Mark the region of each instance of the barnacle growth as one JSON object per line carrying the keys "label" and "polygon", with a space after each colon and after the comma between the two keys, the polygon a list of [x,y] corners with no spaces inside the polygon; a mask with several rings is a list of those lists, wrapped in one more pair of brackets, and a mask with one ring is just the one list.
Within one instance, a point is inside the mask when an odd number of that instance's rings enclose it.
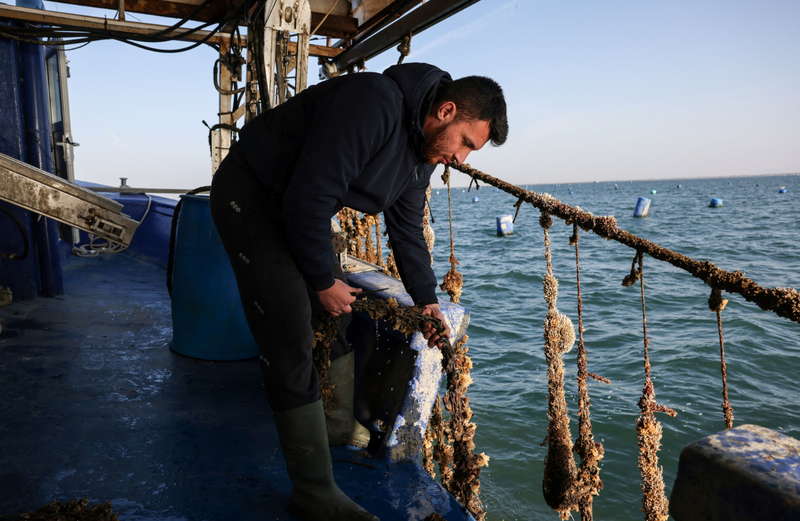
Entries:
{"label": "barnacle growth", "polygon": [[549,214],[542,212],[540,223],[544,230],[545,257],[548,271],[543,277],[543,293],[548,306],[548,310],[544,324],[544,346],[545,356],[548,367],[548,431],[546,441],[548,449],[545,459],[543,486],[543,495],[548,505],[559,513],[561,519],[568,519],[571,511],[578,511],[578,499],[574,485],[577,477],[577,470],[573,455],[573,447],[569,425],[569,417],[564,388],[564,365],[562,355],[571,349],[575,341],[574,328],[570,319],[556,308],[558,289],[558,282],[553,273],[550,249],[549,229],[553,221]]}
{"label": "barnacle growth", "polygon": [[[473,516],[476,520],[481,521],[486,517],[479,496],[481,467],[488,465],[489,457],[482,453],[477,455],[473,453],[475,446],[473,441],[476,427],[471,421],[473,415],[466,392],[472,381],[470,374],[472,364],[466,345],[468,337],[464,337],[454,345],[449,342],[442,343],[443,369],[446,375],[446,393],[443,400],[444,406],[450,414],[449,421],[443,422],[441,405],[437,397],[426,436],[437,442],[432,452],[433,457],[439,465],[442,484]],[[452,212],[449,179],[449,168],[446,167],[442,179],[448,187],[448,200],[450,223],[450,259],[451,268],[445,276],[440,288],[450,295],[451,302],[458,303],[460,298],[463,279],[456,267],[459,263],[455,256],[454,247]],[[433,463],[423,456],[423,464],[433,476]]]}
{"label": "barnacle growth", "polygon": [[579,251],[579,228],[573,224],[573,234],[570,238],[570,245],[575,246],[579,336],[577,361],[578,369],[577,379],[578,383],[579,409],[579,435],[574,448],[580,459],[575,486],[582,521],[593,521],[593,498],[604,487],[599,475],[599,462],[603,459],[604,451],[602,444],[594,441],[590,413],[590,405],[587,382],[590,377],[608,384],[608,380],[587,371],[587,357],[583,335],[584,331],[583,322],[583,304],[581,290]]}
{"label": "barnacle growth", "polygon": [[[649,359],[649,342],[647,330],[643,268],[643,252],[638,250],[633,264],[638,263],[638,269],[635,277],[640,283],[643,321],[645,381],[639,404],[641,412],[636,422],[636,426],[639,451],[638,462],[642,479],[643,507],[646,521],[667,521],[669,502],[665,494],[665,486],[662,474],[663,468],[658,465],[658,452],[662,435],[662,427],[655,417],[654,412],[665,412],[673,417],[677,415],[675,411],[656,402],[654,388],[651,378],[651,367]],[[627,277],[633,276],[634,265],[631,274]]]}
{"label": "barnacle growth", "polygon": [[331,347],[338,333],[340,325],[340,317],[334,316],[327,312],[323,312],[318,326],[314,333],[313,353],[314,363],[318,373],[319,383],[319,387],[324,409],[327,412],[331,412],[337,408],[340,404],[340,400],[337,393],[335,393],[335,385],[332,380],[329,373]]}
{"label": "barnacle growth", "polygon": [[118,514],[112,512],[112,506],[110,500],[104,504],[96,503],[90,508],[88,507],[89,499],[85,498],[82,499],[73,499],[63,504],[59,501],[55,501],[34,511],[18,514],[8,517],[0,516],[0,520],[5,521],[113,521],[118,521]]}

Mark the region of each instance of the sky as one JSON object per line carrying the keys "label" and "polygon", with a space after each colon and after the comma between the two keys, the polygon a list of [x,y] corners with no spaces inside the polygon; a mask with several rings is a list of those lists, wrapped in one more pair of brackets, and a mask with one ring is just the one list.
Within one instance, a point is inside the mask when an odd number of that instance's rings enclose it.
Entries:
{"label": "sky", "polygon": [[[515,184],[564,183],[691,177],[800,173],[800,2],[795,0],[655,1],[483,0],[435,27],[413,37],[408,61],[432,62],[456,78],[474,74],[492,77],[505,89],[510,127],[508,142],[499,148],[488,145],[467,159],[474,167]],[[70,68],[69,88],[73,136],[80,145],[75,151],[76,179],[115,185],[125,176],[130,186],[191,189],[211,182],[211,164],[206,123],[217,123],[218,98],[211,79],[216,52],[207,46],[179,54],[152,53],[117,42],[98,42],[68,53]],[[381,72],[396,62],[400,54],[394,49],[366,63],[368,71]],[[113,16],[113,12],[45,2],[47,10]],[[169,25],[172,20],[128,13],[128,19]],[[318,81],[316,59],[312,58],[309,83]],[[439,171],[433,175],[434,186],[440,186]]]}

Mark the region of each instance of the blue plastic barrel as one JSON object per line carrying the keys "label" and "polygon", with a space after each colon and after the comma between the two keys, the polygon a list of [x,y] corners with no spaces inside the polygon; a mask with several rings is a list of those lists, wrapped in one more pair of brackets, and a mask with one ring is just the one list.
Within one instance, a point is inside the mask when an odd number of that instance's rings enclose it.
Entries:
{"label": "blue plastic barrel", "polygon": [[721,198],[712,198],[710,202],[709,207],[719,207],[723,206],[723,199]]}
{"label": "blue plastic barrel", "polygon": [[779,193],[786,193],[788,192],[786,188],[782,187],[781,188],[779,191]]}
{"label": "blue plastic barrel", "polygon": [[500,215],[496,217],[497,235],[499,236],[512,235],[514,230],[513,219],[512,215]]}
{"label": "blue plastic barrel", "polygon": [[472,201],[474,203],[480,202],[478,201],[480,200],[478,196],[473,196]]}
{"label": "blue plastic barrel", "polygon": [[650,199],[643,197],[639,197],[634,210],[633,217],[637,218],[646,217],[648,212],[651,201]]}
{"label": "blue plastic barrel", "polygon": [[174,261],[172,305],[173,333],[172,349],[180,354],[205,360],[239,360],[259,356],[258,347],[249,329],[243,312],[236,282],[231,266],[211,217],[208,196],[198,195],[181,195],[182,203],[178,222]]}

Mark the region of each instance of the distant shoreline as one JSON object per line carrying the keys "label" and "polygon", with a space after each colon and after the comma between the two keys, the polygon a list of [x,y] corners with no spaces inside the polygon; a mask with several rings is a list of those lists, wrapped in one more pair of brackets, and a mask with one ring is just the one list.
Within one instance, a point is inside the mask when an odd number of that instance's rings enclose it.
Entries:
{"label": "distant shoreline", "polygon": [[[680,177],[658,178],[650,178],[627,180],[584,181],[580,182],[561,181],[558,185],[574,185],[591,184],[614,183],[666,181],[687,180],[694,180],[736,178],[773,177],[800,176],[800,171],[793,173],[750,174],[740,175],[719,175],[696,177]],[[531,186],[552,185],[553,183],[544,182],[534,183],[519,183],[514,186]],[[466,189],[468,185],[462,186],[452,186],[451,189]],[[446,186],[434,186],[433,189],[446,189]]]}

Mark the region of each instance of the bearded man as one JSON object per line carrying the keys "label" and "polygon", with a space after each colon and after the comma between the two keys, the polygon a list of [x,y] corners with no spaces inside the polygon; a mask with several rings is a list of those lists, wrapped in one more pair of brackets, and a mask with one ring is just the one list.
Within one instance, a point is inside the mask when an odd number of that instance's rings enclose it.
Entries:
{"label": "bearded man", "polygon": [[[290,505],[307,519],[317,521],[378,520],[341,492],[334,481],[328,444],[366,445],[370,435],[353,417],[353,374],[354,356],[342,333],[332,347],[330,372],[340,398],[340,410],[324,415],[312,353],[313,331],[323,310],[340,317],[345,328],[358,290],[348,285],[336,261],[330,238],[331,218],[345,206],[370,215],[383,212],[399,273],[408,294],[424,313],[443,320],[435,292],[437,285],[422,229],[425,193],[436,164],[463,163],[471,151],[481,149],[488,140],[497,147],[506,140],[508,129],[505,100],[500,86],[489,78],[472,76],[453,81],[449,74],[429,64],[394,65],[382,74],[365,73],[342,75],[311,87],[246,124],[214,177],[211,195],[211,214],[233,267],[248,324],[259,347],[263,379],[293,487]],[[432,330],[425,334],[431,347],[441,340]]]}

